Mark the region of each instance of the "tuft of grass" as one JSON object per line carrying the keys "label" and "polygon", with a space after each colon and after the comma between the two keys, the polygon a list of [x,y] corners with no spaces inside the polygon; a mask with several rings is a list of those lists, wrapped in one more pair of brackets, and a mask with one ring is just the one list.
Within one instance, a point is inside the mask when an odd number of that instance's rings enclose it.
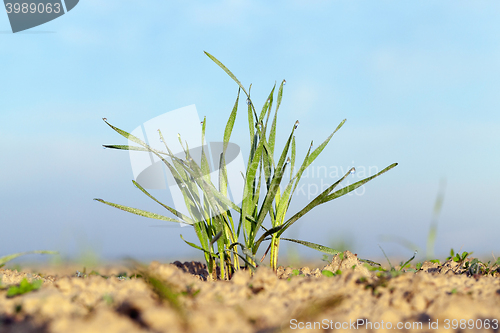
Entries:
{"label": "tuft of grass", "polygon": [[[198,164],[192,157],[187,143],[183,143],[179,134],[179,140],[184,150],[184,159],[174,155],[167,145],[159,129],[159,137],[165,146],[165,150],[156,150],[135,136],[112,125],[104,118],[105,123],[118,133],[139,146],[117,145],[103,145],[107,148],[148,152],[153,154],[161,160],[172,174],[183,196],[189,211],[188,216],[160,202],[134,180],[133,183],[139,190],[170,212],[175,218],[165,216],[113,203],[100,199],[94,200],[137,215],[169,222],[183,223],[193,226],[199,241],[198,245],[181,237],[188,245],[201,251],[205,258],[209,274],[211,279],[229,279],[243,261],[245,269],[254,270],[257,266],[256,254],[263,242],[270,241],[261,260],[269,253],[271,269],[277,270],[280,240],[291,241],[328,254],[338,254],[337,250],[317,244],[300,240],[283,238],[283,233],[302,217],[316,207],[345,195],[395,167],[398,163],[393,163],[378,173],[340,189],[336,189],[355,169],[350,170],[340,179],[326,189],[292,217],[286,216],[294,194],[304,172],[324,150],[334,135],[344,124],[346,120],[342,120],[332,133],[314,150],[312,142],[300,166],[296,162],[296,144],[295,133],[299,125],[298,119],[292,126],[284,146],[280,152],[275,148],[277,119],[286,80],[282,81],[276,94],[276,83],[273,87],[260,112],[257,111],[250,95],[251,85],[247,91],[233,73],[211,54],[204,52],[207,56],[235,81],[239,88],[235,103],[230,113],[223,135],[223,149],[219,161],[219,171],[218,182],[212,183],[204,140],[207,122],[206,117],[202,123],[201,159]],[[242,192],[243,201],[238,205],[232,202],[228,194],[228,181],[226,159],[226,153],[238,111],[241,91],[245,94],[249,134],[250,152],[247,163]],[[270,225],[264,226],[265,217],[270,217]],[[288,182],[283,181],[288,173],[290,177]]]}

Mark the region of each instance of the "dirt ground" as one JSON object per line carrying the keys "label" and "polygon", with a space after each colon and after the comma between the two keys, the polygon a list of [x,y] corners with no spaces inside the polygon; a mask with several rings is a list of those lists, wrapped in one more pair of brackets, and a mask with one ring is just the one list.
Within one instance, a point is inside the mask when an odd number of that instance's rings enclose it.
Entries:
{"label": "dirt ground", "polygon": [[[230,281],[206,281],[207,273],[203,264],[194,262],[167,264],[152,262],[143,272],[143,276],[135,277],[132,270],[125,268],[126,277],[122,267],[109,268],[99,271],[100,275],[50,272],[38,274],[0,269],[0,332],[256,332],[325,332],[332,331],[387,332],[391,331],[422,332],[444,331],[451,332],[498,332],[500,323],[500,273],[496,272],[493,276],[465,274],[460,265],[450,260],[441,265],[426,262],[418,272],[409,272],[396,276],[369,270],[354,254],[346,250],[343,261],[338,255],[322,269],[342,273],[334,276],[324,276],[321,269],[302,268],[297,270],[281,267],[276,274],[264,267],[259,267],[252,277],[247,271],[238,271]],[[23,278],[44,280],[39,290],[7,298],[8,287],[19,284]]]}

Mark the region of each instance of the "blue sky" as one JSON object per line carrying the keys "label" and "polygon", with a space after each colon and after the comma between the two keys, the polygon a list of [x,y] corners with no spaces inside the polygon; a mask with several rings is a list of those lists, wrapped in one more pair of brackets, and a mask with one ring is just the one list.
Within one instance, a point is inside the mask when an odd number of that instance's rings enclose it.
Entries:
{"label": "blue sky", "polygon": [[[347,196],[316,208],[290,229],[288,236],[328,245],[341,238],[351,239],[353,250],[363,257],[380,257],[379,243],[390,255],[408,257],[412,252],[397,244],[381,242],[381,235],[404,237],[424,248],[440,180],[445,178],[447,183],[443,208],[439,220],[436,253],[443,258],[451,247],[483,254],[500,254],[496,235],[500,234],[498,195],[500,160],[500,94],[500,3],[493,1],[252,1],[189,1],[175,2],[82,0],[72,11],[50,23],[12,35],[6,13],[0,20],[0,101],[1,173],[3,177],[0,194],[1,224],[0,255],[36,249],[55,249],[71,257],[88,247],[104,258],[134,257],[201,259],[201,255],[184,244],[178,234],[195,241],[195,233],[187,228],[151,228],[159,223],[93,202],[94,197],[158,212],[163,212],[131,184],[132,172],[127,152],[104,150],[101,145],[127,143],[100,119],[104,117],[118,127],[130,131],[153,117],[195,103],[200,117],[207,116],[207,138],[213,141],[219,140],[237,94],[237,85],[202,52],[207,50],[229,67],[247,88],[252,82],[252,99],[259,109],[276,81],[287,79],[279,118],[278,143],[281,147],[296,119],[301,124],[297,132],[298,158],[303,158],[311,140],[322,142],[345,117],[347,121],[313,166],[330,168],[375,167],[379,170],[397,161],[398,167],[365,185],[362,195]],[[245,157],[248,152],[246,115],[240,113],[232,140],[241,146]],[[304,180],[305,187],[334,182],[337,178],[312,176]],[[293,203],[292,212],[306,204],[307,196],[299,194]],[[298,248],[303,256],[321,257],[312,250]]]}

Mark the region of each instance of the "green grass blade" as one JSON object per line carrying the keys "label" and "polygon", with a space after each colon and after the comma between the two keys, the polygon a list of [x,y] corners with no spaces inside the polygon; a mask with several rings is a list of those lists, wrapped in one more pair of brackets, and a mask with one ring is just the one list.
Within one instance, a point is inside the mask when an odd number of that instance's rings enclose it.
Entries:
{"label": "green grass blade", "polygon": [[254,207],[251,207],[254,199],[254,182],[257,170],[258,170],[262,151],[263,141],[260,141],[252,160],[247,167],[247,173],[245,179],[244,191],[243,195],[243,199],[241,207],[241,222],[244,228],[248,235],[250,234],[252,229],[250,223],[247,219],[251,214]]}
{"label": "green grass blade", "polygon": [[254,142],[255,140],[255,133],[254,128],[255,124],[254,115],[252,108],[252,104],[250,100],[248,98],[247,103],[249,103],[247,108],[248,120],[250,137],[251,143],[253,139]]}
{"label": "green grass blade", "polygon": [[213,254],[215,253],[210,253],[210,252],[191,242],[188,241],[183,238],[182,233],[180,236],[183,241],[187,244],[194,248],[204,252],[205,253],[211,256],[215,259],[217,258],[217,255]]}
{"label": "green grass blade", "polygon": [[413,260],[415,259],[416,255],[418,252],[419,251],[415,250],[413,256],[409,259],[402,265],[401,265],[400,270],[401,272],[403,268],[409,263]]}
{"label": "green grass blade", "polygon": [[228,195],[227,187],[228,187],[227,171],[224,158],[224,153],[220,155],[219,166],[219,190],[221,194],[227,197]]}
{"label": "green grass blade", "polygon": [[295,135],[292,140],[291,157],[291,164],[290,175],[290,179],[293,179],[293,173],[295,165],[296,155],[296,150]]}
{"label": "green grass blade", "polygon": [[325,246],[314,243],[309,242],[300,240],[284,238],[280,238],[280,239],[301,244],[308,247],[327,254],[334,255],[340,253],[342,252]]}
{"label": "green grass blade", "polygon": [[274,227],[266,231],[255,243],[253,253],[256,254],[259,247],[263,240],[264,242],[265,238],[279,231],[282,227],[283,226],[276,226],[278,227]]}
{"label": "green grass blade", "polygon": [[334,132],[331,133],[329,137],[312,152],[307,159],[306,168],[312,163],[323,150],[329,142],[335,133],[343,126],[346,121],[346,119],[344,119],[337,127]]}
{"label": "green grass blade", "polygon": [[[232,249],[234,246],[239,245],[242,250],[242,253],[249,258],[254,262],[258,262],[257,261],[251,250],[244,245],[240,243],[232,243],[228,248],[228,249]],[[252,265],[250,266],[254,267],[253,264],[249,263],[245,258],[241,257],[241,258],[245,260],[246,263]]]}
{"label": "green grass blade", "polygon": [[210,168],[208,160],[205,153],[205,140],[206,120],[206,116],[203,121],[202,130],[202,139],[201,146],[202,144],[201,161],[201,168],[202,174],[205,180],[205,181],[210,182]]}
{"label": "green grass blade", "polygon": [[391,269],[391,271],[395,271],[395,269],[392,265],[388,257],[382,247],[379,244],[379,247],[383,253],[384,255],[384,256],[388,262]]}
{"label": "green grass blade", "polygon": [[247,96],[248,98],[249,96],[242,84],[240,82],[230,70],[217,59],[212,55],[205,51],[204,52],[205,54],[220,67],[234,80],[245,93]]}
{"label": "green grass blade", "polygon": [[262,123],[263,127],[263,129],[265,129],[265,125],[268,125],[266,120],[266,124],[263,123],[264,118],[270,111],[273,99],[273,95],[275,88],[275,86],[274,86],[268,97],[265,102],[260,114],[258,123],[259,122]]}
{"label": "green grass blade", "polygon": [[[248,266],[251,270],[251,271],[255,271],[256,268],[253,263],[252,263],[246,258],[237,252],[233,250],[227,250],[227,252],[229,252],[241,258]],[[239,244],[238,242],[237,244]]]}
{"label": "green grass blade", "polygon": [[278,93],[277,100],[276,113],[277,113],[279,108],[281,104],[283,92],[283,87],[286,82],[287,81],[283,80],[279,88]]}
{"label": "green grass blade", "polygon": [[223,233],[221,232],[223,231],[220,231],[210,240],[209,247],[212,247],[213,244],[219,240]]}
{"label": "green grass blade", "polygon": [[240,89],[238,89],[238,95],[227,123],[224,132],[223,138],[224,146],[224,151],[223,149],[224,153],[226,149],[231,136],[235,121],[237,114],[238,105],[239,101]]}
{"label": "green grass blade", "polygon": [[0,258],[0,266],[2,266],[6,263],[18,257],[30,254],[59,254],[59,252],[55,251],[35,250],[36,251],[31,251],[13,254],[1,257]]}
{"label": "green grass blade", "polygon": [[[278,171],[274,175],[263,202],[256,221],[256,225],[255,230],[258,230],[262,224],[267,214],[272,207],[273,201],[280,188],[280,184],[285,171],[286,165],[280,160],[278,167]],[[253,232],[251,240],[252,242],[255,238],[256,234]],[[287,144],[290,145],[290,139]]]}
{"label": "green grass blade", "polygon": [[274,155],[275,141],[276,135],[276,131],[277,113],[277,109],[276,109],[271,126],[271,128],[269,134],[269,140],[268,138],[269,144],[269,155],[272,156]]}
{"label": "green grass blade", "polygon": [[160,220],[172,222],[182,223],[186,223],[185,221],[181,221],[171,218],[167,217],[157,214],[142,210],[125,206],[108,202],[101,199],[96,198],[94,200],[122,210],[128,212],[141,216]]}
{"label": "green grass blade", "polygon": [[153,196],[143,188],[140,184],[133,180],[134,185],[138,188],[149,197],[156,202],[165,208],[173,214],[188,224],[194,224],[194,221],[190,218],[182,213],[162,203]]}
{"label": "green grass blade", "polygon": [[263,123],[264,133],[267,133],[267,130],[268,122],[271,112],[274,99],[274,92],[276,85],[276,83],[275,83],[271,92],[268,98],[269,102],[268,110],[267,111],[267,115],[266,120],[264,125]]}
{"label": "green grass blade", "polygon": [[132,146],[126,145],[103,145],[103,147],[111,149],[128,150],[140,151],[144,151],[149,152],[149,150],[145,148]]}
{"label": "green grass blade", "polygon": [[362,180],[345,187],[329,195],[324,198],[323,203],[327,202],[342,196],[354,190],[363,185],[369,181],[379,176],[393,168],[397,166],[399,164],[397,163],[393,163],[378,173],[372,176],[366,178]]}
{"label": "green grass blade", "polygon": [[[340,179],[326,189],[315,198],[309,203],[300,211],[284,223],[283,229],[278,233],[278,237],[295,222],[311,210],[324,202],[324,198],[344,180],[350,173],[352,169],[351,169]],[[278,211],[280,214],[284,214],[284,207]],[[282,204],[285,205],[285,203]]]}
{"label": "green grass blade", "polygon": [[129,140],[138,144],[144,147],[149,151],[152,149],[144,142],[138,138],[131,134],[114,126],[109,123],[108,122],[106,118],[103,118],[104,122],[114,130],[121,135]]}

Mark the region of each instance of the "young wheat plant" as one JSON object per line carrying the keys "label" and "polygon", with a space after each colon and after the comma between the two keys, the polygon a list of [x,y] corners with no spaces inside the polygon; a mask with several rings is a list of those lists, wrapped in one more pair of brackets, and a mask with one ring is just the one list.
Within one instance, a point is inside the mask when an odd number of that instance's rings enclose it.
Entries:
{"label": "young wheat plant", "polygon": [[[194,226],[200,245],[184,240],[187,244],[203,252],[211,279],[229,279],[235,271],[241,268],[240,264],[244,263],[244,267],[252,270],[257,267],[256,255],[263,241],[271,241],[264,255],[270,252],[270,265],[273,270],[277,269],[280,240],[292,241],[329,254],[339,253],[336,250],[306,241],[283,238],[282,234],[298,220],[318,205],[331,201],[353,191],[364,184],[395,167],[397,163],[392,164],[376,174],[337,190],[336,188],[354,169],[349,170],[343,177],[330,186],[294,215],[287,219],[287,213],[294,193],[304,172],[326,147],[335,133],[342,127],[346,120],[342,121],[326,140],[313,150],[312,142],[300,167],[296,168],[296,151],[295,132],[299,124],[298,120],[291,128],[291,132],[279,156],[275,156],[276,127],[278,111],[282,100],[285,79],[279,86],[276,98],[276,105],[273,112],[276,84],[272,89],[259,114],[251,99],[250,94],[230,70],[208,52],[204,53],[226,72],[239,86],[238,94],[223,134],[223,149],[219,159],[218,180],[215,185],[211,177],[204,140],[207,120],[202,121],[202,147],[200,164],[196,163],[190,153],[188,145],[184,146],[180,137],[180,142],[184,150],[184,159],[174,155],[164,140],[160,130],[158,135],[165,146],[165,150],[154,149],[138,138],[112,125],[104,118],[105,122],[114,130],[139,146],[119,145],[105,145],[106,148],[141,151],[153,153],[164,163],[174,178],[182,194],[189,211],[188,216],[160,202],[134,180],[133,184],[149,197],[173,214],[176,218],[169,217],[109,202],[99,199],[95,200],[134,214],[164,221],[184,223]],[[228,195],[228,180],[226,160],[227,149],[238,111],[241,90],[245,95],[246,99],[250,146],[250,152],[246,166],[241,204],[235,204]],[[270,216],[271,226],[263,226],[266,216]],[[288,183],[284,182],[286,172],[290,175]]]}

